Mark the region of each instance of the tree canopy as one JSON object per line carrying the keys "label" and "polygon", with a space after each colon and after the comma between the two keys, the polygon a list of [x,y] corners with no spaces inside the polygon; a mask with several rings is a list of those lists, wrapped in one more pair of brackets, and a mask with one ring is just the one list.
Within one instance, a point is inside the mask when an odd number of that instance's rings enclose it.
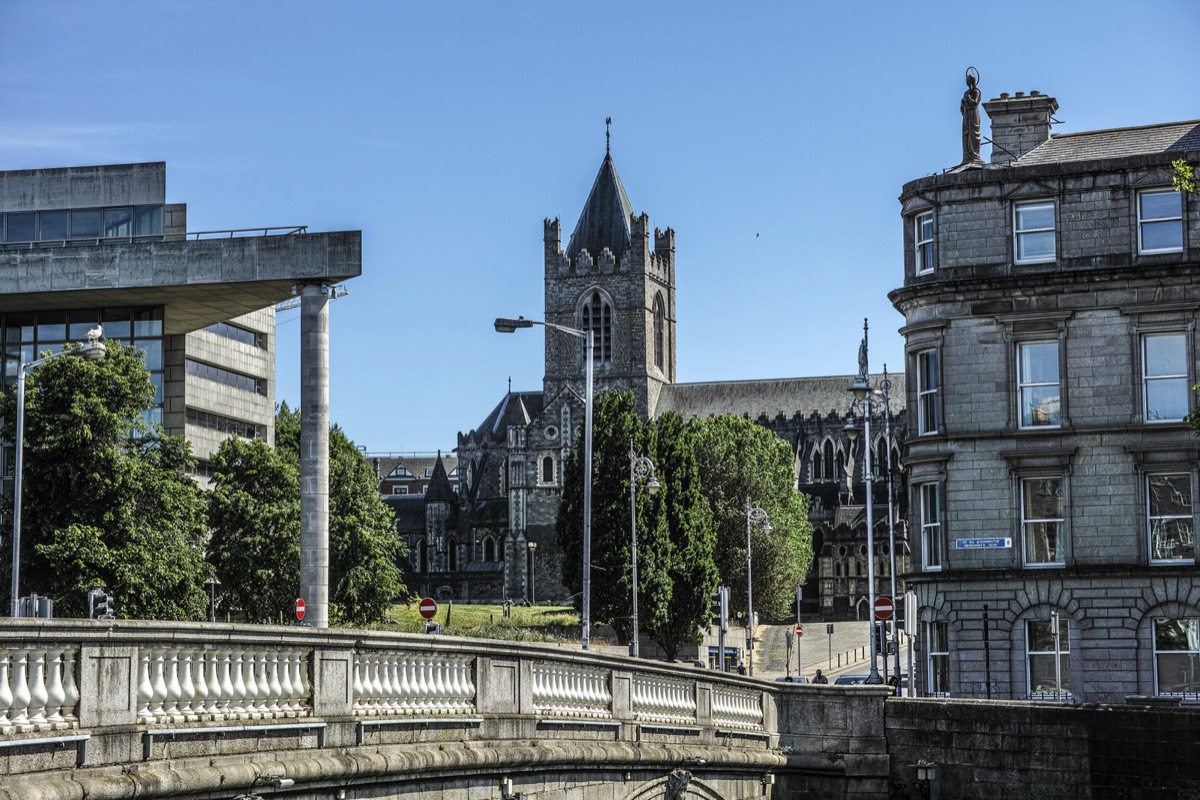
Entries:
{"label": "tree canopy", "polygon": [[[94,361],[67,355],[52,358],[29,374],[26,388],[22,509],[21,590],[53,597],[60,616],[86,614],[88,590],[103,586],[113,598],[117,616],[165,619],[202,618],[206,606],[203,583],[209,572],[203,561],[204,505],[201,491],[186,474],[193,462],[187,442],[144,425],[143,414],[154,402],[155,390],[139,351],[108,341],[106,355]],[[4,436],[15,442],[15,390],[4,396]]]}
{"label": "tree canopy", "polygon": [[[208,557],[221,583],[222,604],[243,611],[252,621],[271,622],[292,608],[299,586],[300,509],[299,476],[300,416],[284,403],[275,417],[277,447],[273,450],[260,442],[226,439],[214,459],[213,489],[209,498],[209,518],[212,534]],[[383,619],[391,602],[405,591],[397,561],[404,551],[391,514],[379,496],[376,475],[363,456],[337,425],[330,430],[330,621],[334,624],[363,625]]]}
{"label": "tree canopy", "polygon": [[[598,394],[593,414],[592,560],[592,621],[611,623],[624,641],[631,633],[630,441],[636,454],[651,457],[664,490],[655,498],[638,487],[637,511],[640,626],[672,659],[709,619],[710,596],[720,581],[732,585],[745,599],[745,498],[767,510],[772,528],[752,530],[755,606],[768,615],[781,616],[789,610],[795,587],[805,579],[811,557],[811,529],[807,519],[807,500],[795,491],[790,448],[767,429],[735,416],[686,422],[673,413],[646,423],[637,416],[632,392]],[[566,465],[557,529],[566,586],[573,592],[581,591],[583,469],[578,450]]]}

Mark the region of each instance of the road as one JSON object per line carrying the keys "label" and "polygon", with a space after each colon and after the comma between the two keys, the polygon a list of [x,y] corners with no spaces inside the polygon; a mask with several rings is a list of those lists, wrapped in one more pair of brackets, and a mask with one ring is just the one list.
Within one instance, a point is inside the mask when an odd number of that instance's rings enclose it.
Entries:
{"label": "road", "polygon": [[[804,634],[800,639],[800,661],[803,665],[801,673],[811,679],[818,668],[832,678],[840,674],[860,674],[869,671],[869,622],[833,622],[833,636],[827,634],[827,623],[807,620],[803,624]],[[755,654],[755,676],[770,679],[788,674],[786,634],[792,625],[759,625]],[[907,672],[907,654],[902,633],[901,670]],[[796,655],[793,649],[791,660],[791,673],[795,673]],[[832,667],[830,656],[832,650]]]}

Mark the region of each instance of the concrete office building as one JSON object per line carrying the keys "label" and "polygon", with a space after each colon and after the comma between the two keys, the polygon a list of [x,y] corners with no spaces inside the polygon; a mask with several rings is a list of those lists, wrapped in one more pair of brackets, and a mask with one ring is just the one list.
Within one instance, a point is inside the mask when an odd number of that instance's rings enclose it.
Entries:
{"label": "concrete office building", "polygon": [[1171,190],[1173,160],[1200,161],[1200,122],[1051,135],[1056,99],[1035,92],[1003,95],[983,104],[991,122],[992,160],[972,162],[904,185],[901,198],[904,237],[904,285],[890,296],[905,318],[909,426],[905,444],[914,549],[913,585],[921,608],[917,686],[925,694],[1055,701],[1113,701],[1135,694],[1195,699],[1200,688],[1200,577],[1196,567],[1197,441],[1186,422],[1198,373],[1196,329],[1200,316],[1200,218],[1193,198]]}
{"label": "concrete office building", "polygon": [[[230,434],[273,442],[275,325],[273,305],[295,294],[301,294],[303,456],[312,461],[306,474],[315,475],[322,441],[327,442],[328,390],[328,286],[361,274],[361,233],[309,233],[306,228],[265,228],[197,234],[187,232],[187,206],[166,203],[166,165],[162,162],[0,172],[0,335],[5,359],[4,382],[15,382],[21,364],[83,337],[87,330],[102,322],[106,339],[132,343],[143,351],[157,389],[156,407],[149,412],[149,422],[161,422],[168,433],[188,435],[203,474],[209,457]],[[308,480],[303,491],[305,532],[322,527],[324,494],[319,481]]]}

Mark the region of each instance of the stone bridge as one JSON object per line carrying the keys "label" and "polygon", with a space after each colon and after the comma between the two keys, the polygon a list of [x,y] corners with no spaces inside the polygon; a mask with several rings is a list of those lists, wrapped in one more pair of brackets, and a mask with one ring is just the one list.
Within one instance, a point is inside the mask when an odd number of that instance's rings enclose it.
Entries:
{"label": "stone bridge", "polygon": [[0,625],[0,793],[3,800],[122,800],[134,798],[340,800],[486,800],[605,798],[888,797],[889,759],[884,732],[885,689],[771,683],[692,667],[615,657],[552,646],[383,632],[195,623],[10,619]]}

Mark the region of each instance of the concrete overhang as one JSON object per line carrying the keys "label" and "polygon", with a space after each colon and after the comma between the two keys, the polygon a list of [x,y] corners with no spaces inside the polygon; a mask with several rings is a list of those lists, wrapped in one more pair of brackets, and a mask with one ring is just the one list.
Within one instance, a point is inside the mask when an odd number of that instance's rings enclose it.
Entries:
{"label": "concrete overhang", "polygon": [[290,297],[294,286],[306,283],[337,283],[361,275],[361,230],[213,239],[143,242],[0,252],[0,313],[113,306],[164,306],[164,334],[182,334],[272,305]]}

